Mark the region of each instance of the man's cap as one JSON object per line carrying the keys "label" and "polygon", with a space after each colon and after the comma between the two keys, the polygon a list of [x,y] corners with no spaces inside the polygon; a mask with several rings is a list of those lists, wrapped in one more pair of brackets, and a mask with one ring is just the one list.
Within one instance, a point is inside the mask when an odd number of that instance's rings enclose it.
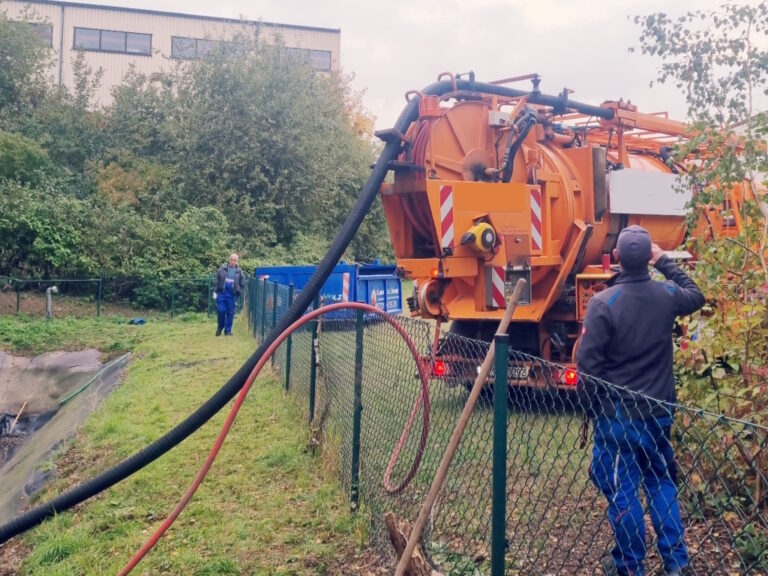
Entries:
{"label": "man's cap", "polygon": [[642,227],[637,225],[632,225],[622,230],[617,241],[617,250],[619,254],[619,260],[622,267],[628,270],[641,270],[647,267],[651,257],[652,242],[648,231]]}

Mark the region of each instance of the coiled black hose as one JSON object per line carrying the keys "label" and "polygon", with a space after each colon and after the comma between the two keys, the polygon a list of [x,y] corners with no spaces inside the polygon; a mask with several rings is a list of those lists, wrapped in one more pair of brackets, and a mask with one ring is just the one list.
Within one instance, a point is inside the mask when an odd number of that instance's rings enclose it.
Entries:
{"label": "coiled black hose", "polygon": [[[116,484],[155,460],[180,443],[202,426],[234,397],[242,387],[251,371],[271,343],[307,309],[347,247],[371,205],[389,169],[390,162],[396,159],[401,147],[401,141],[393,136],[387,142],[356,202],[325,256],[305,287],[299,294],[290,308],[254,353],[232,377],[209,399],[181,423],[140,451],[97,476],[18,516],[0,527],[0,544],[37,525],[53,515],[63,512]],[[446,80],[437,82],[424,89],[421,93],[438,96],[455,90],[476,91],[510,97],[529,96],[529,102],[549,105],[558,101],[557,97],[535,94],[495,85],[458,80],[454,83]],[[394,127],[393,134],[404,134],[412,121],[417,118],[418,98],[413,98],[404,108]],[[613,110],[569,102],[569,107],[603,118],[612,118]]]}

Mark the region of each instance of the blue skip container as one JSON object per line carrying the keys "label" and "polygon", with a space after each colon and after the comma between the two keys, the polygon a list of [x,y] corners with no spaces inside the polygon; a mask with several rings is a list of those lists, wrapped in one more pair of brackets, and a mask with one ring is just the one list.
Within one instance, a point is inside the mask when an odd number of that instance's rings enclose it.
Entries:
{"label": "blue skip container", "polygon": [[[396,265],[382,264],[377,260],[370,264],[349,264],[342,261],[335,267],[322,287],[320,294],[325,304],[346,301],[353,301],[371,304],[390,314],[402,314],[402,281],[395,273]],[[254,276],[285,285],[293,284],[296,290],[303,289],[316,269],[315,265],[301,265],[297,266],[265,266],[256,268]]]}

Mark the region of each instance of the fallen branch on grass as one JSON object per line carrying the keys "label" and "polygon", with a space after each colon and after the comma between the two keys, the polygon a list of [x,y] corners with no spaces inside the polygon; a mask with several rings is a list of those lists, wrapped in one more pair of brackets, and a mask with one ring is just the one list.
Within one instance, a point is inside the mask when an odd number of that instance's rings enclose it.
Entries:
{"label": "fallen branch on grass", "polygon": [[[408,542],[408,538],[411,532],[411,525],[407,520],[399,518],[392,512],[387,512],[384,517],[385,523],[388,530],[390,539],[395,549],[397,559],[400,560]],[[419,544],[414,549],[409,563],[404,574],[408,576],[442,576],[440,573],[432,569],[423,552]]]}

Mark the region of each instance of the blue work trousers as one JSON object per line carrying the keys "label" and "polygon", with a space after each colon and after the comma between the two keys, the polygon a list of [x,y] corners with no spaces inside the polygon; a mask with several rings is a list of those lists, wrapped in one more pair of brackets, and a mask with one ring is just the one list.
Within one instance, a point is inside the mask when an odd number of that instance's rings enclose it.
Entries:
{"label": "blue work trousers", "polygon": [[233,322],[236,304],[236,296],[231,292],[225,290],[224,292],[217,295],[216,304],[217,307],[218,323],[217,331],[219,332],[223,329],[226,334],[230,334],[232,329]]}
{"label": "blue work trousers", "polygon": [[676,489],[674,455],[670,440],[671,417],[642,420],[628,418],[617,411],[616,417],[599,417],[594,422],[594,437],[593,458],[590,470],[590,478],[608,500],[607,514],[615,535],[615,545],[611,553],[620,575],[645,576],[643,563],[646,553],[646,535],[644,513],[639,497],[639,484],[643,485],[652,522],[658,541],[658,548],[666,571],[682,568],[689,564]]}

